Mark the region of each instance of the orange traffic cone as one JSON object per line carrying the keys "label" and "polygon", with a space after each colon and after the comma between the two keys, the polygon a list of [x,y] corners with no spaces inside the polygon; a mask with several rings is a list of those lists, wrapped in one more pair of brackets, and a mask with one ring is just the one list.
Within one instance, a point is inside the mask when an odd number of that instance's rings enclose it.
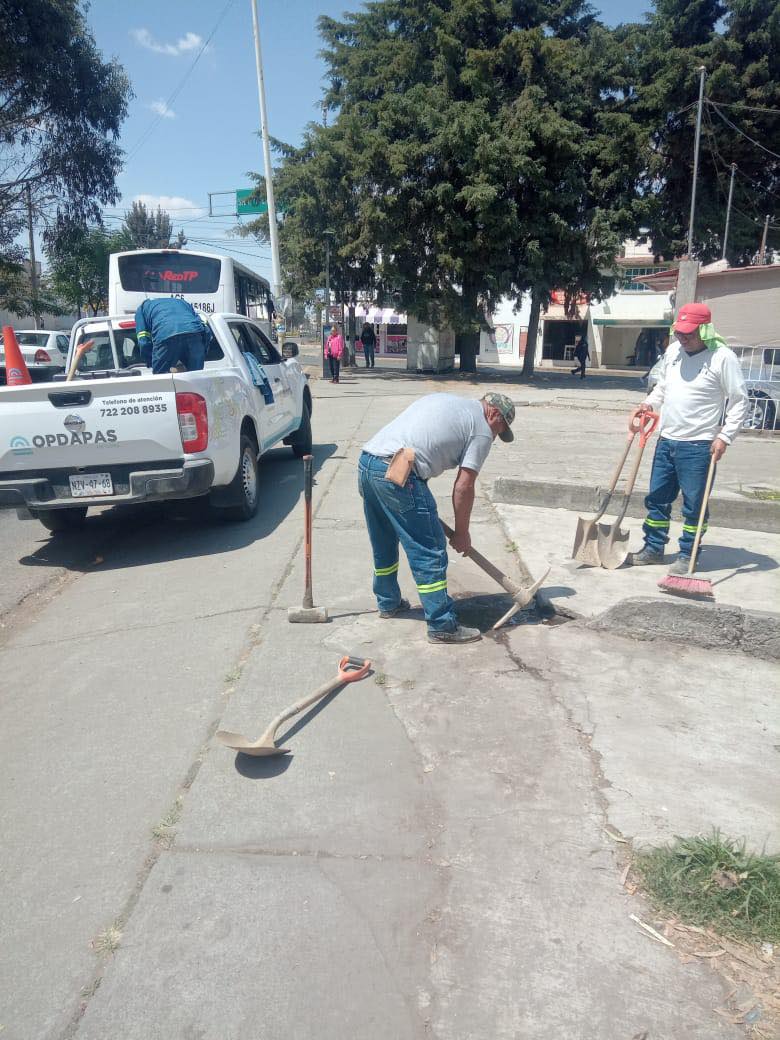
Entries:
{"label": "orange traffic cone", "polygon": [[3,326],[3,333],[6,373],[6,382],[8,386],[25,385],[33,382],[25,362],[12,326]]}

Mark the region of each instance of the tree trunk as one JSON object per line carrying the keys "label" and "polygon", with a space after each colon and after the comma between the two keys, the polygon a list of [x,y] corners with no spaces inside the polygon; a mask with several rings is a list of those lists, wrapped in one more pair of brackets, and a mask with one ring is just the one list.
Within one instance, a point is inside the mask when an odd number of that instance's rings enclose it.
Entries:
{"label": "tree trunk", "polygon": [[456,350],[459,354],[459,372],[476,373],[477,369],[476,360],[479,341],[479,331],[474,332],[461,332],[456,334]]}
{"label": "tree trunk", "polygon": [[534,374],[535,357],[541,306],[541,292],[535,288],[532,292],[528,332],[522,370],[522,378],[532,378]]}

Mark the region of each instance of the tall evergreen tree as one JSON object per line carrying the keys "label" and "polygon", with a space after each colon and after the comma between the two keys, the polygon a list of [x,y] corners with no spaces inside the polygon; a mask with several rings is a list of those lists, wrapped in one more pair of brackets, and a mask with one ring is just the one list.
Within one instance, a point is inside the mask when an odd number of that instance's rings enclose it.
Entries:
{"label": "tall evergreen tree", "polygon": [[625,26],[619,34],[635,62],[635,87],[628,99],[628,109],[646,133],[646,157],[639,185],[640,214],[657,254],[670,258],[686,253],[692,182],[695,119],[699,87],[699,66],[707,71],[694,232],[694,255],[706,262],[721,257],[731,163],[738,165],[727,256],[734,263],[752,263],[758,248],[764,214],[774,212],[780,192],[780,4],[772,0],[657,0],[653,13],[643,26]]}

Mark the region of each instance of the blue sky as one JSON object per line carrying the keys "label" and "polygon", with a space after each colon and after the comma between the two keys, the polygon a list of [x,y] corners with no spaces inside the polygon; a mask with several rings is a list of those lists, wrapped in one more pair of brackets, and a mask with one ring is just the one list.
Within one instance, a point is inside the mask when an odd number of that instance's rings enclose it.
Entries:
{"label": "blue sky", "polygon": [[[235,220],[226,216],[208,219],[208,193],[248,186],[247,170],[263,171],[262,161],[250,0],[135,0],[130,4],[119,4],[114,0],[92,0],[87,18],[102,54],[117,57],[130,76],[135,94],[122,130],[122,143],[128,158],[118,182],[123,201],[107,213],[107,224],[116,226],[134,198],[169,209],[175,228],[183,227],[192,248],[228,251],[264,275],[270,276],[269,250],[249,240],[225,237]],[[258,0],[270,134],[296,144],[307,122],[321,117],[322,68],[316,24],[319,14],[335,16],[360,5],[345,0]],[[605,0],[599,7],[606,22],[638,20],[650,5],[646,0]],[[191,64],[221,17],[214,38],[193,69]],[[228,195],[214,201],[224,214],[230,211],[233,202]],[[190,74],[175,99],[167,103],[190,69]]]}

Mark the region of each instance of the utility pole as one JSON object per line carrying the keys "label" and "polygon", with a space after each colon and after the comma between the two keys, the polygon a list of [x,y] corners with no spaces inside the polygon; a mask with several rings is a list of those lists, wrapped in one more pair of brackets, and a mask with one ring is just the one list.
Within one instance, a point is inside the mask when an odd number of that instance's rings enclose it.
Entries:
{"label": "utility pole", "polygon": [[33,224],[33,214],[31,188],[28,182],[26,189],[26,195],[28,219],[29,251],[31,299],[31,305],[33,313],[33,321],[36,330],[39,326],[38,303],[38,283],[35,250]]}
{"label": "utility pole", "polygon": [[770,214],[766,214],[759,255],[758,262],[759,265],[764,265],[766,261],[766,248],[770,218]]}
{"label": "utility pole", "polygon": [[706,69],[703,65],[697,69],[700,75],[699,99],[696,124],[694,154],[693,180],[689,221],[687,250],[688,258],[692,258],[693,246],[694,223],[699,157],[699,151],[705,80],[706,76]]}
{"label": "utility pole", "polygon": [[260,114],[260,126],[264,159],[264,166],[269,225],[269,232],[272,260],[273,297],[277,298],[281,293],[281,281],[278,238],[274,192],[272,178],[271,157],[265,94],[257,5],[257,0],[251,0]]}
{"label": "utility pole", "polygon": [[730,216],[732,203],[735,175],[737,167],[736,163],[731,163],[731,174],[730,183],[727,206],[726,219],[723,240],[722,255],[722,259],[726,259],[728,235],[729,234]]}

